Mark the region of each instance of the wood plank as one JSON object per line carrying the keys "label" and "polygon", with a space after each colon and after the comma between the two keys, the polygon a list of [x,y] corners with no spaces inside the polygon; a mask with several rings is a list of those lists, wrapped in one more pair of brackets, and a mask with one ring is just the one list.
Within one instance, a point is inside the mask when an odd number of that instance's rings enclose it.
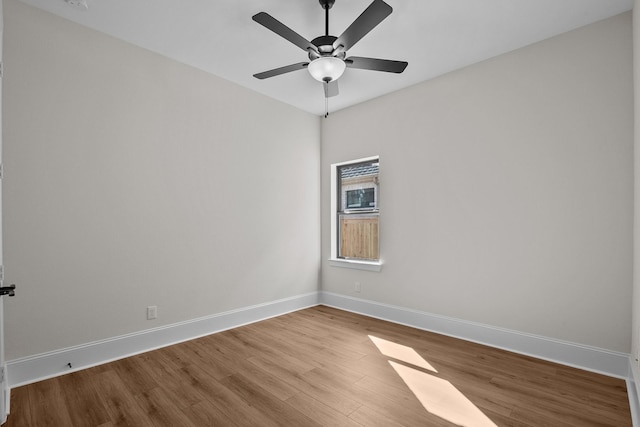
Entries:
{"label": "wood plank", "polygon": [[241,426],[241,424],[236,423],[235,420],[231,419],[216,407],[206,402],[200,402],[190,407],[183,409],[183,411],[187,419],[194,424],[200,426]]}
{"label": "wood plank", "polygon": [[127,358],[122,360],[118,363],[113,365],[113,369],[118,375],[127,385],[132,394],[137,395],[148,391],[159,386],[158,385],[157,378],[154,372],[148,372],[146,368],[151,363],[149,355],[140,355]]}
{"label": "wood plank", "polygon": [[339,389],[331,388],[311,381],[307,381],[303,378],[301,373],[289,370],[286,366],[282,366],[278,360],[271,359],[267,356],[255,357],[249,360],[265,370],[277,376],[290,385],[301,391],[306,393],[326,405],[343,414],[348,415],[362,404],[348,396],[342,394]]}
{"label": "wood plank", "polygon": [[[153,426],[152,422],[147,417],[143,410],[139,406],[135,400],[133,395],[125,383],[114,369],[97,374],[92,380],[101,397],[102,402],[104,402],[113,424],[117,426]],[[83,421],[77,419],[76,423]]]}
{"label": "wood plank", "polygon": [[202,396],[197,390],[190,386],[188,377],[183,374],[181,363],[175,364],[171,357],[171,353],[160,351],[154,351],[149,356],[142,359],[139,365],[139,371],[141,374],[153,377],[158,386],[147,388],[142,388],[142,392],[146,392],[151,390],[159,386],[164,388],[167,393],[171,396],[173,405],[179,408],[184,409],[192,406],[202,401]]}
{"label": "wood plank", "polygon": [[[37,386],[32,384],[25,386],[19,387],[11,390],[11,403],[10,407],[11,411],[11,420],[22,420],[24,425],[30,426],[35,424],[34,420],[31,418],[32,410],[29,392],[30,388]],[[34,415],[38,415],[38,411],[33,411]]]}
{"label": "wood plank", "polygon": [[283,425],[300,426],[319,426],[321,425],[305,415],[287,402],[282,401],[251,381],[250,379],[239,373],[224,379],[220,382],[234,393],[239,396],[248,404],[255,408],[260,412],[261,416],[254,421],[254,425],[260,425],[263,418],[278,420],[279,424]]}
{"label": "wood plank", "polygon": [[135,400],[145,413],[147,418],[153,425],[168,426],[197,427],[197,425],[186,419],[183,412],[178,407],[173,404],[173,396],[160,386],[153,389],[142,393],[135,396]]}
{"label": "wood plank", "polygon": [[325,426],[340,427],[361,427],[361,424],[357,422],[306,394],[301,392],[288,399],[287,402],[311,419],[318,421],[321,424]]}
{"label": "wood plank", "polygon": [[75,425],[74,424],[68,411],[68,406],[64,399],[60,385],[60,378],[55,378],[49,381],[29,386],[28,390],[30,403],[31,418],[36,425],[47,426]]}
{"label": "wood plank", "polygon": [[243,360],[243,364],[239,372],[241,372],[245,375],[250,377],[255,384],[264,389],[281,400],[287,400],[298,393],[297,389],[276,376],[270,374],[247,360]]}
{"label": "wood plank", "polygon": [[81,371],[71,375],[66,375],[59,377],[60,390],[70,416],[71,420],[82,420],[89,425],[102,425],[111,421],[109,414],[104,406],[100,403],[102,399],[91,380],[93,373]]}
{"label": "wood plank", "polygon": [[[394,414],[379,407],[370,405],[363,405],[351,414],[349,417],[363,426],[372,427],[408,427],[412,426],[409,420],[401,418]],[[435,427],[454,427],[453,424],[436,419],[431,423],[427,424],[424,420],[419,424],[413,424],[416,425]]]}
{"label": "wood plank", "polygon": [[227,388],[211,377],[198,366],[192,365],[182,369],[189,377],[191,386],[198,390],[203,395],[203,403],[213,406],[215,411],[220,413],[238,425],[245,426],[258,425],[256,420],[261,420],[260,425],[267,427],[278,425],[277,421],[264,417],[262,413],[251,404],[242,399],[243,398]]}

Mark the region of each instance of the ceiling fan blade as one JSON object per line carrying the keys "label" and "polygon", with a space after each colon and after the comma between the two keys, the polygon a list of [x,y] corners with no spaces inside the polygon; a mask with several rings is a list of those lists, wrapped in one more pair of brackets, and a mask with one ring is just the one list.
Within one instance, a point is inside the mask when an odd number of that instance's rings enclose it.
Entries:
{"label": "ceiling fan blade", "polygon": [[309,62],[302,62],[300,63],[292,64],[263,72],[255,74],[253,76],[259,79],[264,79],[276,76],[290,72],[306,68],[309,64]]}
{"label": "ceiling fan blade", "polygon": [[332,81],[323,83],[325,95],[325,98],[333,97],[338,95],[339,93],[338,87],[338,83],[337,79]]}
{"label": "ceiling fan blade", "polygon": [[388,4],[381,0],[374,0],[364,12],[345,30],[343,34],[338,37],[332,45],[336,49],[342,46],[341,50],[344,51],[348,50],[389,15],[391,14],[393,9]]}
{"label": "ceiling fan blade", "polygon": [[268,29],[279,35],[295,45],[306,51],[311,50],[317,52],[317,47],[297,33],[270,15],[264,12],[260,12],[252,17],[254,21],[262,25]]}
{"label": "ceiling fan blade", "polygon": [[408,62],[373,58],[359,57],[350,57],[345,59],[345,63],[348,68],[362,69],[396,73],[402,73],[408,65]]}

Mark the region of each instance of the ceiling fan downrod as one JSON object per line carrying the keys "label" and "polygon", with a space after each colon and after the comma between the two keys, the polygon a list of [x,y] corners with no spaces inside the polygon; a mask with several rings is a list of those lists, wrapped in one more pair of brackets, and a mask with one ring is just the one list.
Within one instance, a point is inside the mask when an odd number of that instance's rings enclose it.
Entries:
{"label": "ceiling fan downrod", "polygon": [[334,5],[335,1],[336,0],[319,0],[319,2],[321,6],[325,11],[325,36],[329,36],[329,9]]}

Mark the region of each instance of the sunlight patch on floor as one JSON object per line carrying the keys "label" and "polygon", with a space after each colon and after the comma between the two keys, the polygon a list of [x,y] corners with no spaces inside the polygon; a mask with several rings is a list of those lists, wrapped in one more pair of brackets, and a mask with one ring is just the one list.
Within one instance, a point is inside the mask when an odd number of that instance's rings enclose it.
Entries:
{"label": "sunlight patch on floor", "polygon": [[373,336],[369,335],[369,337],[383,355],[393,358],[412,365],[420,367],[433,372],[437,373],[437,370],[432,366],[421,356],[416,352],[413,348],[396,343]]}
{"label": "sunlight patch on floor", "polygon": [[448,381],[392,361],[388,361],[426,409],[433,414],[462,427],[497,427],[492,421],[454,386]]}
{"label": "sunlight patch on floor", "polygon": [[411,365],[437,374],[439,372],[412,348],[373,336],[369,335],[369,337],[383,355],[397,360],[404,363],[399,363],[389,360],[388,362],[429,413],[462,427],[498,427],[487,416],[450,382],[427,372],[405,365]]}

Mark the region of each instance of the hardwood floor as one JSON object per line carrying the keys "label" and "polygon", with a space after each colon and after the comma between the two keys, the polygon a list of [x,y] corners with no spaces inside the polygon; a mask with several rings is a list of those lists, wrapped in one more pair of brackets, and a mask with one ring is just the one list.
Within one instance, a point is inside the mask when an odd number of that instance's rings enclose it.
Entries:
{"label": "hardwood floor", "polygon": [[12,390],[11,413],[5,426],[137,426],[457,426],[631,426],[630,410],[624,381],[326,307],[319,306],[26,386]]}

